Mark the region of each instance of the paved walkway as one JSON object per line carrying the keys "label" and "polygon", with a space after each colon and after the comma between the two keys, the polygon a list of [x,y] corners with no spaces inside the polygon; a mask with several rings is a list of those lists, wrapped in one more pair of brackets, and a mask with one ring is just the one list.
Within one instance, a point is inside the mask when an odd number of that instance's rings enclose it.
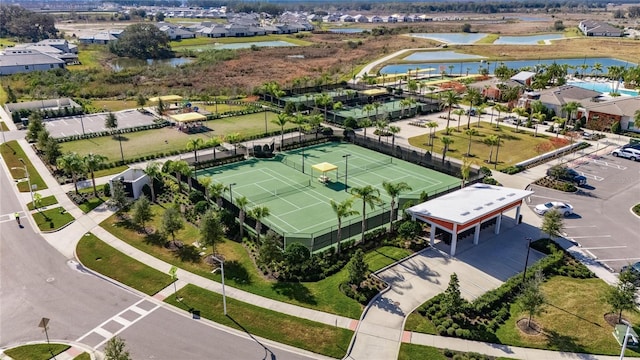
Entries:
{"label": "paved walkway", "polygon": [[[452,258],[437,249],[428,249],[378,272],[379,276],[390,284],[389,290],[379,295],[367,308],[360,321],[272,300],[230,287],[226,289],[227,296],[280,312],[335,326],[357,330],[346,358],[355,359],[389,359],[396,358],[401,341],[461,351],[471,351],[490,355],[526,359],[614,359],[614,357],[604,357],[520,348],[413,333],[403,331],[405,317],[419,305],[448,286],[448,275],[454,272],[459,274],[468,273],[461,282],[461,288],[466,297],[473,298],[490,288],[494,288],[502,282],[501,276],[489,275],[471,268],[471,257],[479,250],[465,251],[461,248],[458,257]],[[46,240],[59,251],[69,258],[75,258],[75,247],[80,238],[87,232],[91,232],[120,251],[160,271],[167,272],[171,265],[136,249],[102,229],[98,224],[111,215],[112,211],[103,205],[84,215],[66,195],[70,185],[60,187],[24,139],[19,142],[37,170],[50,188],[38,191],[44,196],[55,195],[59,202],[58,206],[63,206],[77,220],[65,229],[52,234],[43,234]],[[494,174],[495,178],[506,186],[524,188],[534,179],[544,175],[546,164],[516,175]],[[179,269],[177,286],[181,288],[189,283],[220,293],[222,289],[218,283]],[[615,283],[615,276],[585,255],[569,241],[562,243],[608,283]],[[515,236],[523,239],[526,235],[521,230],[538,231],[540,220],[526,205],[523,210],[525,223],[504,232],[519,231]],[[408,146],[408,138],[422,131],[429,130],[412,126],[406,121],[396,123],[404,130],[395,138],[398,143]],[[157,293],[155,297],[161,299],[171,295],[174,290],[172,285]],[[20,193],[24,205],[31,200],[29,193]],[[433,116],[433,121],[443,120]],[[470,258],[464,260],[465,254]]]}

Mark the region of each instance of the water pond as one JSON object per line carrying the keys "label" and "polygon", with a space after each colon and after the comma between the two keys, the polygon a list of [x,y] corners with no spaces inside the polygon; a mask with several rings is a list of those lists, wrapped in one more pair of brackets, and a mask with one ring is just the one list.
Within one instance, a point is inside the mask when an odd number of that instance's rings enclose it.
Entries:
{"label": "water pond", "polygon": [[328,30],[328,31],[334,33],[361,33],[365,30],[361,28],[333,28]]}
{"label": "water pond", "polygon": [[413,37],[430,39],[450,44],[472,44],[483,38],[488,34],[485,33],[416,33],[410,35]]}
{"label": "water pond", "polygon": [[147,60],[128,58],[118,58],[111,62],[110,65],[115,71],[120,71],[127,68],[146,66],[163,66],[163,65],[175,67],[182,65],[187,64],[195,60],[191,58],[180,58],[158,59],[147,59]]}
{"label": "water pond", "polygon": [[515,36],[500,36],[496,41],[495,39],[494,44],[519,45],[533,45],[537,44],[541,41],[562,39],[564,35],[560,34],[545,34],[543,35]]}
{"label": "water pond", "polygon": [[210,48],[217,49],[242,49],[251,48],[252,46],[263,47],[287,47],[298,46],[294,44],[286,41],[276,40],[278,41],[267,41],[253,42],[239,43],[217,44],[214,45]]}
{"label": "water pond", "polygon": [[481,59],[485,57],[475,55],[465,54],[452,51],[427,51],[423,52],[415,52],[408,56],[402,59],[408,61],[426,61],[449,60],[477,59]]}

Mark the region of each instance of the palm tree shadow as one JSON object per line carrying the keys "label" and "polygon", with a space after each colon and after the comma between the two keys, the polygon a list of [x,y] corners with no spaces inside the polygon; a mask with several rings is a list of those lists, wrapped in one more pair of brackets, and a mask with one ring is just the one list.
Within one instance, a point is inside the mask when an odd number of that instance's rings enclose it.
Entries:
{"label": "palm tree shadow", "polygon": [[265,353],[263,360],[269,359],[274,360],[276,360],[276,356],[268,347],[263,344],[256,338],[241,324],[237,321],[231,316],[227,314],[226,316],[232,321],[253,340],[264,349]]}
{"label": "palm tree shadow", "polygon": [[577,317],[577,318],[586,322],[590,324],[594,325],[598,327],[602,327],[603,326],[595,322],[591,321],[576,314],[570,312],[565,309],[561,308],[550,303],[547,303],[547,305],[562,311],[570,315]]}
{"label": "palm tree shadow", "polygon": [[297,282],[277,282],[272,285],[272,289],[278,293],[287,297],[287,298],[296,300],[306,304],[314,305],[318,303],[315,298],[304,284]]}

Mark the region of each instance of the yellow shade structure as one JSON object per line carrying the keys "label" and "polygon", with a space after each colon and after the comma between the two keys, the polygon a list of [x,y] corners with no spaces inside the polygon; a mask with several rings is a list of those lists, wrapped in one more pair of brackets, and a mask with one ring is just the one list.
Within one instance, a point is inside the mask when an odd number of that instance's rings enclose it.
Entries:
{"label": "yellow shade structure", "polygon": [[329,182],[329,178],[326,175],[327,172],[337,170],[338,168],[337,166],[327,162],[323,162],[323,163],[316,164],[312,166],[312,171],[315,170],[319,171],[323,174],[318,179],[321,183],[326,184]]}
{"label": "yellow shade structure", "polygon": [[170,118],[177,122],[181,123],[185,123],[199,121],[206,121],[207,117],[203,115],[195,112],[189,112],[191,113],[186,113],[170,115]]}

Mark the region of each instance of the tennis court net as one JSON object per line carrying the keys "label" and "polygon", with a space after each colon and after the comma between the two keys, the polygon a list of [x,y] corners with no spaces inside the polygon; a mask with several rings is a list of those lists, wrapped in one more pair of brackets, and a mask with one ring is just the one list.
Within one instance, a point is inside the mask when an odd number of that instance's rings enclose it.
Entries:
{"label": "tennis court net", "polygon": [[371,170],[383,167],[386,165],[392,164],[392,158],[391,157],[384,159],[373,162],[369,162],[361,165],[360,163],[355,164],[349,163],[348,168],[348,175],[351,176],[360,174],[371,171]]}
{"label": "tennis court net", "polygon": [[307,188],[311,187],[311,179],[306,180],[294,183],[290,183],[285,185],[279,185],[273,188],[268,188],[260,185],[260,191],[254,195],[246,195],[249,200],[253,202],[265,200],[271,198],[284,196],[289,194],[303,191]]}
{"label": "tennis court net", "polygon": [[304,173],[302,165],[298,163],[288,159],[286,156],[284,156],[280,158],[280,162],[285,165],[299,171]]}

